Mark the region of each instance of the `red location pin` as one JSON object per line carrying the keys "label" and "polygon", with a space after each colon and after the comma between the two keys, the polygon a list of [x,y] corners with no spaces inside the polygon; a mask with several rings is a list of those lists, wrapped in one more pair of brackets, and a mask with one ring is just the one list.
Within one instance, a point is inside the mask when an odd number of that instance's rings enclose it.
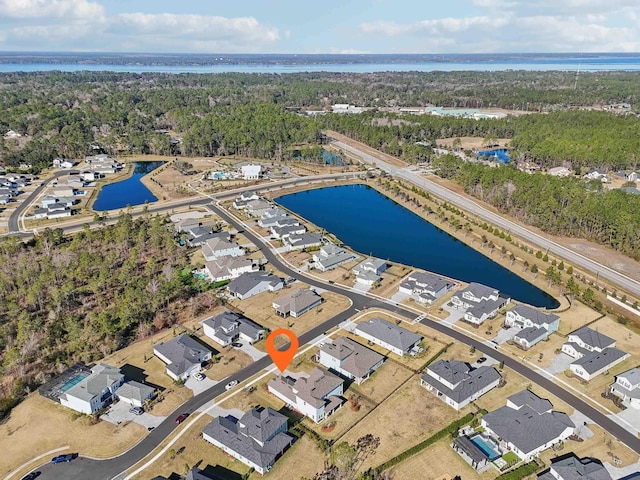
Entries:
{"label": "red location pin", "polygon": [[[291,331],[287,329],[278,329],[271,332],[266,341],[266,349],[271,358],[281,372],[284,372],[294,357],[297,351],[299,345],[297,336]],[[278,335],[284,335],[288,337],[290,344],[288,349],[283,351],[277,349],[274,344],[275,340]]]}

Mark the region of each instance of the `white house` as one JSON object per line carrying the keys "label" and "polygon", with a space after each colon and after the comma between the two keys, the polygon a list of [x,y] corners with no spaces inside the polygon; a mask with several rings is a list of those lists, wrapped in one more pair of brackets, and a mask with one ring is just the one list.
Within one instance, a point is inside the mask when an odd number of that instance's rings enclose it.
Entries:
{"label": "white house", "polygon": [[373,257],[369,257],[352,269],[352,271],[356,277],[356,282],[365,285],[371,286],[380,280],[382,274],[387,268],[387,261]]}
{"label": "white house", "polygon": [[73,168],[77,163],[77,161],[69,159],[57,158],[56,157],[53,161],[53,167],[55,168],[59,168],[67,170]]}
{"label": "white house", "polygon": [[465,310],[464,319],[466,321],[478,325],[482,324],[486,319],[494,317],[500,308],[504,307],[510,300],[509,298],[501,297],[498,290],[478,283],[472,282],[465,288],[452,297],[451,301],[455,308]]}
{"label": "white house", "polygon": [[343,379],[327,371],[316,367],[308,377],[301,376],[296,379],[290,377],[280,376],[268,382],[268,391],[281,400],[287,405],[311,419],[316,423],[319,423],[331,415],[345,401],[340,397],[343,393]]}
{"label": "white house", "polygon": [[155,390],[151,386],[135,381],[127,381],[120,386],[116,391],[116,395],[119,400],[123,402],[131,405],[134,407],[142,407],[147,400],[152,400],[155,396]]}
{"label": "white house", "polygon": [[292,235],[301,235],[306,233],[306,227],[302,225],[286,225],[282,226],[274,225],[270,227],[271,234],[277,239],[283,240]]}
{"label": "white house", "polygon": [[599,351],[590,352],[575,360],[570,364],[569,369],[575,374],[584,380],[589,381],[598,375],[607,371],[631,356],[629,354],[615,347],[610,347],[598,352]]}
{"label": "white house", "polygon": [[429,365],[426,372],[421,378],[421,385],[454,409],[459,410],[486,393],[499,385],[501,376],[493,367],[483,366],[473,369],[466,363],[456,360],[440,360]]}
{"label": "white house", "polygon": [[154,354],[166,364],[166,373],[175,380],[185,380],[194,373],[200,371],[202,363],[212,359],[212,351],[208,348],[188,335],[183,334],[166,342],[154,345],[153,350]]}
{"label": "white house", "polygon": [[398,355],[403,356],[413,350],[417,349],[422,337],[397,325],[377,317],[369,320],[358,323],[353,333]]}
{"label": "white house", "polygon": [[334,269],[341,265],[354,260],[356,256],[342,248],[330,243],[329,243],[322,246],[319,251],[312,256],[313,263],[313,267],[323,272]]}
{"label": "white house", "polygon": [[211,443],[222,450],[228,455],[238,460],[263,475],[269,471],[295,439],[287,433],[288,423],[287,417],[270,408],[258,407],[246,412],[239,420],[231,416],[217,417],[203,429],[202,434],[203,439]]}
{"label": "white house", "polygon": [[[558,458],[552,459],[550,469],[538,475],[536,480],[612,480],[612,478],[603,464],[597,459],[587,457],[580,459],[573,454],[569,456],[565,455]],[[629,480],[632,478],[638,478],[636,474],[625,478]]]}
{"label": "white house", "polygon": [[556,167],[549,169],[548,173],[553,176],[560,177],[565,177],[570,176],[571,172],[568,168],[564,167]]}
{"label": "white house", "polygon": [[615,347],[616,343],[614,339],[588,327],[583,327],[569,334],[567,342],[562,345],[562,352],[574,358],[580,358],[587,353],[594,352],[601,352],[606,348]]}
{"label": "white house", "polygon": [[519,305],[506,312],[505,325],[521,329],[513,338],[514,341],[524,348],[528,349],[540,341],[545,340],[552,333],[558,330],[560,318],[556,315],[552,314],[546,314],[525,305]]}
{"label": "white house", "polygon": [[480,423],[485,429],[484,435],[488,436],[498,447],[500,453],[513,452],[521,459],[527,462],[538,456],[543,451],[564,441],[574,433],[575,425],[566,413],[553,411],[551,402],[538,396],[527,390],[524,390],[509,397],[505,406],[484,415]]}
{"label": "white house", "polygon": [[103,364],[98,364],[91,369],[91,373],[86,376],[79,375],[77,378],[79,380],[58,397],[61,404],[76,411],[86,414],[91,414],[100,410],[108,405],[113,401],[115,392],[123,383],[125,378],[118,368]]}
{"label": "white house", "polygon": [[239,197],[235,199],[233,205],[235,209],[240,210],[245,208],[248,203],[252,201],[259,200],[261,197],[257,195],[254,191],[246,191],[241,193]]}
{"label": "white house", "polygon": [[326,342],[322,345],[316,357],[317,362],[342,376],[355,381],[356,384],[360,384],[370,377],[370,375],[382,365],[385,359],[384,356],[372,350],[349,338],[341,336]]}
{"label": "white house", "polygon": [[294,318],[297,318],[313,308],[320,305],[323,300],[321,296],[317,294],[314,290],[298,288],[284,295],[273,301],[272,306],[278,315],[284,317],[290,316]]}
{"label": "white house", "polygon": [[204,274],[206,274],[209,280],[214,283],[234,279],[245,273],[258,271],[258,267],[250,258],[242,257],[224,257],[215,261],[206,262],[204,269]]}
{"label": "white house", "polygon": [[310,249],[322,246],[322,235],[315,233],[306,233],[304,234],[292,234],[288,235],[284,240],[283,238],[283,243],[289,247],[289,250],[295,250]]}
{"label": "white house", "polygon": [[444,295],[454,287],[455,283],[452,281],[434,274],[425,272],[414,272],[400,283],[398,291],[412,296],[417,303],[430,305]]}
{"label": "white house", "polygon": [[202,245],[202,252],[206,261],[213,261],[223,257],[239,257],[244,255],[245,253],[244,249],[236,242],[222,236],[216,236],[205,241]]}
{"label": "white house", "polygon": [[226,346],[237,340],[244,341],[252,344],[261,339],[264,334],[265,330],[253,321],[235,312],[225,311],[225,312],[209,318],[201,322],[204,334],[221,345]]}
{"label": "white house", "polygon": [[610,388],[611,393],[621,398],[624,405],[636,409],[640,409],[640,370],[637,368],[633,368],[617,375],[615,381]]}
{"label": "white house", "polygon": [[261,169],[262,169],[261,165],[257,164],[252,164],[248,165],[241,166],[241,171],[243,176],[245,180],[258,180],[260,177]]}
{"label": "white house", "polygon": [[284,284],[281,278],[275,275],[264,272],[249,272],[241,274],[238,278],[233,280],[228,284],[227,289],[230,294],[235,297],[243,300],[264,292],[274,292],[283,288]]}

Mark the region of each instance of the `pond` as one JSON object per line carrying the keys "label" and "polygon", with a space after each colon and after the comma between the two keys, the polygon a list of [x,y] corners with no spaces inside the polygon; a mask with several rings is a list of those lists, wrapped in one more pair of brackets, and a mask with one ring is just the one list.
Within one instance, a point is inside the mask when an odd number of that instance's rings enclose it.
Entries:
{"label": "pond", "polygon": [[444,275],[467,282],[478,282],[498,289],[515,300],[539,307],[556,308],[560,305],[555,298],[455,238],[372,188],[362,185],[349,185],[310,190],[283,196],[276,199],[278,203],[332,233],[348,246],[364,255],[370,255]]}
{"label": "pond", "polygon": [[152,161],[148,162],[132,162],[134,169],[133,174],[127,179],[102,187],[93,205],[93,210],[98,211],[110,210],[143,204],[146,202],[152,202],[157,201],[157,197],[141,182],[141,177],[161,166],[165,162],[157,161]]}

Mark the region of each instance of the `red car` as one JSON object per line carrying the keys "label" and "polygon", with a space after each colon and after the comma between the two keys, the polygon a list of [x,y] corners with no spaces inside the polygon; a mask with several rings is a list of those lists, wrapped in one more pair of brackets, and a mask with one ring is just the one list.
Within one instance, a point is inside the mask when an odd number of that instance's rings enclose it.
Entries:
{"label": "red car", "polygon": [[189,414],[187,413],[183,413],[178,416],[175,421],[176,424],[180,424],[185,420],[188,418]]}

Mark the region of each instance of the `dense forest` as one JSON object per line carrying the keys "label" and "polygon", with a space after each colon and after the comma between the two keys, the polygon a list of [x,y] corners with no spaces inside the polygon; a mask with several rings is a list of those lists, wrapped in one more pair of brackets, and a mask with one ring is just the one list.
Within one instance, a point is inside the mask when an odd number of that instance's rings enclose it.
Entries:
{"label": "dense forest", "polygon": [[541,174],[528,174],[510,167],[490,168],[483,165],[465,162],[452,155],[445,155],[433,161],[441,177],[455,180],[470,194],[495,206],[500,210],[527,224],[532,225],[552,234],[586,238],[613,248],[640,261],[640,198],[618,189],[608,190],[585,188],[585,182],[575,178],[559,178]]}
{"label": "dense forest", "polygon": [[[115,225],[92,230],[86,229],[70,237],[63,235],[61,230],[47,230],[26,244],[11,236],[0,242],[0,361],[0,419],[23,396],[53,374],[77,361],[91,362],[157,330],[176,322],[182,311],[196,314],[194,300],[199,291],[181,271],[188,263],[184,248],[178,246],[172,228],[168,228],[165,219],[158,217],[132,219],[130,215],[122,213]],[[198,301],[216,301],[205,292]]]}
{"label": "dense forest", "polygon": [[[500,72],[391,72],[366,74],[304,73],[282,75],[233,73],[212,75],[184,74],[88,72],[13,73],[0,75],[0,133],[12,129],[26,137],[0,140],[0,161],[11,167],[30,162],[36,170],[46,167],[55,156],[82,158],[96,142],[112,155],[136,153],[206,155],[240,154],[286,159],[291,146],[315,141],[321,128],[330,127],[413,162],[429,159],[434,139],[469,135],[512,139],[517,155],[551,166],[567,161],[579,165],[619,168],[634,164],[638,138],[638,124],[634,114],[626,118],[609,113],[570,110],[580,106],[606,105],[621,102],[637,104],[639,73],[617,72],[584,73],[577,84],[574,72]],[[380,109],[429,105],[460,107],[499,107],[559,114],[525,115],[497,120],[475,120],[394,114]],[[301,108],[328,109],[333,103],[350,103],[374,109],[359,116],[326,115],[308,119],[295,113]],[[178,149],[170,143],[171,134],[184,141]]]}

